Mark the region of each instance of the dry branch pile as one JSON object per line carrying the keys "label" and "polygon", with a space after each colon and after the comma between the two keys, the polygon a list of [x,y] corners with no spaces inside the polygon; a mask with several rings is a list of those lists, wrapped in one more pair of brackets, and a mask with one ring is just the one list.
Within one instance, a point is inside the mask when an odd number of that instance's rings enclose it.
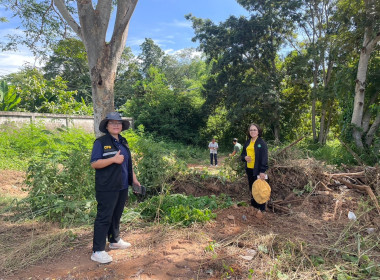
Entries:
{"label": "dry branch pile", "polygon": [[[290,202],[294,202],[294,193],[296,190],[301,191],[307,188],[313,196],[324,194],[337,190],[342,187],[346,187],[368,195],[380,215],[380,207],[376,196],[380,196],[380,166],[370,167],[366,166],[360,167],[348,168],[343,172],[339,172],[332,167],[324,165],[313,159],[304,159],[302,160],[289,160],[284,164],[275,163],[268,171],[269,177],[269,182],[272,188],[272,199],[268,205],[271,208],[288,214],[290,210],[283,206]],[[301,197],[296,199],[303,200]]]}

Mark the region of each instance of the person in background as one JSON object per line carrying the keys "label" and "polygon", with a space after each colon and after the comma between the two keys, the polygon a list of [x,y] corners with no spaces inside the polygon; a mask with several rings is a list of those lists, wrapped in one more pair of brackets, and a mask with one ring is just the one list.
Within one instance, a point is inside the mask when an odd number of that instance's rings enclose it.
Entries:
{"label": "person in background", "polygon": [[123,120],[117,112],[112,112],[107,114],[106,118],[101,121],[98,129],[105,134],[95,140],[92,151],[91,160],[91,165],[95,170],[95,185],[97,205],[97,214],[94,224],[93,247],[93,252],[91,256],[91,260],[101,263],[108,263],[112,261],[112,257],[105,251],[106,239],[110,242],[109,249],[125,249],[131,246],[131,244],[120,239],[120,221],[124,207],[128,198],[128,187],[133,184],[141,187],[132,168],[132,159],[127,140],[120,135],[121,131],[128,129],[130,125],[129,121]]}
{"label": "person in background", "polygon": [[238,139],[236,138],[233,139],[234,148],[232,153],[228,155],[231,157],[235,155],[240,155],[242,147],[242,146],[239,142],[238,144]]}
{"label": "person in background", "polygon": [[262,214],[265,210],[265,203],[261,204],[256,202],[252,195],[252,185],[256,179],[266,180],[267,176],[265,172],[266,172],[268,168],[268,150],[266,142],[261,138],[262,130],[257,124],[253,123],[248,126],[248,136],[249,138],[244,145],[241,155],[241,159],[245,164],[245,168],[248,179],[249,189],[251,197],[251,205],[257,210],[255,214],[257,218],[262,218]]}
{"label": "person in background", "polygon": [[214,137],[210,143],[209,143],[208,147],[210,151],[210,166],[214,165],[213,164],[213,159],[215,163],[215,166],[219,166],[217,164],[217,156],[218,144],[215,140],[215,138]]}

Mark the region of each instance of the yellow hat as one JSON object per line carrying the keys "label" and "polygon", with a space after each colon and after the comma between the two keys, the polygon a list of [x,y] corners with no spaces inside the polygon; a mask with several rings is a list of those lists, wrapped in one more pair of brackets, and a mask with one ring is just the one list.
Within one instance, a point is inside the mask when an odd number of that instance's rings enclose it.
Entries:
{"label": "yellow hat", "polygon": [[258,179],[253,183],[252,188],[252,195],[255,200],[258,204],[262,204],[268,201],[270,197],[271,191],[271,189],[269,185],[266,181],[261,179]]}

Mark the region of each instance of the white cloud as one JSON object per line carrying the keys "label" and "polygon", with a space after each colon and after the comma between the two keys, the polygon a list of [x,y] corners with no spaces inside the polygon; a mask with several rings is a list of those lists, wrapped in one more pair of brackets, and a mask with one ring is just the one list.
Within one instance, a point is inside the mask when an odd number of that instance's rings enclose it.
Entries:
{"label": "white cloud", "polygon": [[0,75],[5,75],[17,72],[25,65],[27,64],[37,66],[35,67],[40,67],[41,65],[30,52],[26,51],[14,52],[8,51],[6,52],[1,52],[0,55]]}
{"label": "white cloud", "polygon": [[0,38],[4,38],[3,39],[8,35],[12,35],[23,36],[24,34],[24,33],[21,29],[15,28],[7,28],[3,29],[0,29]]}
{"label": "white cloud", "polygon": [[186,21],[184,20],[180,21],[175,19],[170,25],[173,25],[179,27],[192,28],[192,24],[191,22],[186,20]]}
{"label": "white cloud", "polygon": [[126,44],[128,46],[139,46],[145,41],[145,37],[144,39],[142,38],[130,38],[132,39],[127,39]]}

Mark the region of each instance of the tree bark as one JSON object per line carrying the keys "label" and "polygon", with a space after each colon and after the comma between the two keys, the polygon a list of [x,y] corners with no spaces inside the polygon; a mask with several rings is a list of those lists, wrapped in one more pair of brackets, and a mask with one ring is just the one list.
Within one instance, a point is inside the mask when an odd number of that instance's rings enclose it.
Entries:
{"label": "tree bark", "polygon": [[318,76],[318,66],[317,62],[314,62],[314,66],[313,81],[314,85],[312,89],[312,110],[311,115],[312,121],[312,125],[313,141],[315,142],[317,141],[316,124],[316,103],[317,95],[316,93],[318,85],[317,74]]}
{"label": "tree bark", "polygon": [[[356,145],[359,149],[363,149],[364,147],[362,139],[363,133],[363,124],[362,126],[363,117],[365,94],[366,78],[369,60],[372,52],[376,44],[380,39],[380,32],[377,32],[377,35],[372,39],[373,29],[371,25],[365,28],[364,34],[364,38],[359,60],[356,82],[355,91],[354,105],[351,122],[353,126],[352,135]],[[373,4],[373,1],[366,1],[366,8],[369,13]]]}
{"label": "tree bark", "polygon": [[320,120],[320,129],[318,143],[321,145],[323,145],[323,140],[325,137],[325,128],[326,116],[327,112],[326,107],[327,105],[325,100],[325,102],[322,106],[322,110]]}
{"label": "tree bark", "polygon": [[102,134],[99,130],[99,123],[105,117],[108,112],[114,111],[114,83],[118,64],[127,39],[129,23],[131,17],[137,4],[138,0],[129,0],[117,1],[117,6],[115,23],[111,40],[107,44],[106,39],[107,30],[112,10],[112,0],[98,0],[95,10],[92,1],[77,0],[78,16],[80,23],[77,23],[71,15],[66,6],[64,0],[54,0],[55,5],[64,19],[84,43],[87,53],[91,81],[94,112],[94,127],[96,138]]}
{"label": "tree bark", "polygon": [[380,126],[380,114],[378,113],[375,119],[375,120],[371,126],[366,136],[366,138],[365,142],[368,147],[372,145],[373,139]]}

